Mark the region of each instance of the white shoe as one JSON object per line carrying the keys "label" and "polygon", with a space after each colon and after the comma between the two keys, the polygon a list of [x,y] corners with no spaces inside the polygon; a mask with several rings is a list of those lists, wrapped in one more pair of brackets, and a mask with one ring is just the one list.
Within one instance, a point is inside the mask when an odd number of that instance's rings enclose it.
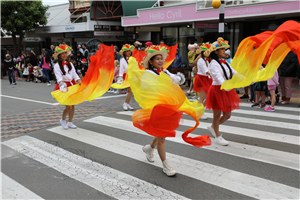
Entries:
{"label": "white shoe", "polygon": [[142,150],[144,151],[142,152],[145,152],[147,160],[150,162],[154,162],[154,159],[153,152],[155,148],[152,148],[151,145],[148,144],[148,145],[143,146]]}
{"label": "white shoe", "polygon": [[168,162],[167,160],[166,160],[162,162],[163,164],[163,172],[168,176],[172,176],[176,175],[176,172]]}
{"label": "white shoe", "polygon": [[76,129],[78,127],[71,122],[68,122],[67,125],[69,128]]}
{"label": "white shoe", "polygon": [[219,137],[215,138],[215,143],[222,146],[227,146],[229,144],[222,136],[221,134]]}
{"label": "white shoe", "polygon": [[190,95],[192,93],[189,89],[186,93],[188,95]]}
{"label": "white shoe", "polygon": [[51,84],[49,83],[47,83],[47,86],[51,86]]}
{"label": "white shoe", "polygon": [[214,138],[216,138],[216,134],[212,126],[210,126],[206,128],[210,131],[210,132]]}
{"label": "white shoe", "polygon": [[126,104],[124,101],[123,106],[124,111],[128,111],[128,109],[127,102]]}
{"label": "white shoe", "polygon": [[127,104],[127,108],[130,110],[133,110],[133,106],[132,108],[129,104]]}
{"label": "white shoe", "polygon": [[68,128],[68,126],[66,120],[64,120],[60,119],[60,122],[63,128],[63,129],[67,130]]}
{"label": "white shoe", "polygon": [[201,119],[206,120],[209,118],[205,115],[205,112],[201,117]]}
{"label": "white shoe", "polygon": [[118,89],[112,93],[116,94],[119,94],[120,93]]}

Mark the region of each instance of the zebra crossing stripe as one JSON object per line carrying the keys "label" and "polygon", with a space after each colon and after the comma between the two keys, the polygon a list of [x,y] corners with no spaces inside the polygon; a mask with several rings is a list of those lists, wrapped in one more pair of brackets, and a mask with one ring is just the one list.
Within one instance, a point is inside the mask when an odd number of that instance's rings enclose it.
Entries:
{"label": "zebra crossing stripe", "polygon": [[[187,198],[162,188],[127,174],[92,161],[45,142],[29,136],[21,136],[21,137],[9,140],[3,143],[5,145],[25,155],[54,169],[95,189],[105,194],[117,199],[160,199],[158,198],[167,199],[187,199]],[[86,130],[77,130],[81,131],[85,134]],[[64,136],[64,130],[60,133]],[[72,130],[68,132],[72,134]]]}
{"label": "zebra crossing stripe", "polygon": [[[300,109],[295,107],[289,107],[279,106],[275,106],[275,109],[279,111],[291,111],[298,112],[299,114],[300,110]],[[251,108],[251,105],[253,104],[247,103],[240,103],[240,105],[239,103],[240,107],[244,107]],[[276,111],[275,112],[277,115]]]}
{"label": "zebra crossing stripe", "polygon": [[2,189],[1,193],[2,193],[1,199],[43,199],[43,198],[39,196],[14,180],[9,177],[1,172],[2,184]]}
{"label": "zebra crossing stripe", "polygon": [[[230,142],[230,146],[223,146],[215,145],[213,140],[213,145],[202,147],[202,148],[227,154],[248,159],[254,160],[279,166],[295,170],[299,170],[299,160],[300,158],[298,154],[295,154],[276,150],[244,144],[234,142]],[[128,131],[133,132],[144,135],[148,135],[148,134],[135,127],[129,121],[108,117],[101,116],[85,120],[85,122],[88,122],[106,126]],[[169,137],[165,139],[167,140],[181,144],[190,145],[182,140],[181,135],[184,132],[177,131],[176,137],[172,138]],[[194,134],[189,134],[189,136],[194,137],[199,136]]]}
{"label": "zebra crossing stripe", "polygon": [[[274,121],[262,119],[258,119],[250,118],[243,117],[231,116],[229,120],[228,121],[238,122],[243,123],[251,124],[268,126],[287,129],[296,130],[300,130],[300,125],[298,124],[283,122]],[[119,114],[124,114],[131,115],[135,112],[133,111],[123,111],[121,112],[116,112]],[[213,113],[209,113],[205,112],[206,116],[210,118],[213,118]]]}
{"label": "zebra crossing stripe", "polygon": [[[243,117],[231,116],[229,120],[230,121],[245,123],[250,124],[261,125],[274,127],[286,129],[296,130],[300,130],[300,125],[298,124],[283,122],[274,121],[262,119],[258,119],[250,118]],[[209,113],[205,112],[206,116],[210,118],[213,118],[213,113]]]}
{"label": "zebra crossing stripe", "polygon": [[[221,124],[223,125],[220,125],[220,132],[226,133],[243,136],[261,139],[268,140],[285,143],[296,145],[300,146],[299,141],[299,137],[297,136],[282,134],[263,131],[252,129],[243,128],[225,125]],[[196,124],[194,120],[184,119],[183,122],[181,120],[180,125],[182,125],[192,127]],[[211,123],[200,121],[200,125],[196,128],[202,129],[206,129],[207,127],[211,125]],[[116,113],[118,114],[132,116],[134,112],[135,111],[121,111]],[[229,122],[231,119],[230,117]]]}
{"label": "zebra crossing stripe", "polygon": [[299,115],[286,114],[270,112],[263,111],[249,110],[244,110],[238,109],[240,110],[233,110],[232,113],[244,114],[258,116],[263,116],[269,118],[269,117],[273,118],[277,118],[293,120],[298,120],[299,122]]}
{"label": "zebra crossing stripe", "polygon": [[[169,153],[168,152],[167,157],[169,161],[176,170],[179,173],[192,178],[238,193],[251,197],[259,199],[297,199],[300,191],[299,189],[258,177],[239,172],[214,165]],[[96,147],[101,148],[126,157],[150,164],[146,159],[144,154],[141,150],[142,146],[103,134],[79,128],[71,130],[63,130],[60,126],[47,130],[55,133]],[[158,156],[155,156],[155,161],[152,165],[162,168],[162,164],[159,160]]]}

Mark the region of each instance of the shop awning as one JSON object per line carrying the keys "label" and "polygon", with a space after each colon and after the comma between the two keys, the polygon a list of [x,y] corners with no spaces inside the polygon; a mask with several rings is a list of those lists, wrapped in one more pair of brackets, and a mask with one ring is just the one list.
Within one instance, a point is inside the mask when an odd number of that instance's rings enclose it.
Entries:
{"label": "shop awning", "polygon": [[157,1],[121,1],[122,6],[123,10],[123,16],[136,16],[137,14],[137,9],[147,8],[151,8],[156,2]]}

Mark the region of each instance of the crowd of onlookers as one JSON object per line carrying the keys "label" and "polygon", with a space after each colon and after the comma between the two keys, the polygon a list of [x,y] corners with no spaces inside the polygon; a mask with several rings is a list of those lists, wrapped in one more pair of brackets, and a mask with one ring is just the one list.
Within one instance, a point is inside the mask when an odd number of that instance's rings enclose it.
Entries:
{"label": "crowd of onlookers", "polygon": [[[50,86],[52,81],[56,81],[54,72],[53,67],[57,61],[53,57],[54,52],[55,48],[52,44],[49,49],[43,48],[41,54],[37,55],[33,48],[28,56],[24,54],[18,56],[14,58],[12,55],[6,54],[1,63],[1,77],[8,75],[9,83],[16,85],[17,81],[21,81],[39,83],[47,83],[47,86]],[[73,50],[68,59],[73,64],[75,68],[77,73],[82,77],[84,76],[88,68],[89,56],[89,52],[85,44],[77,45],[77,50],[76,52]]]}

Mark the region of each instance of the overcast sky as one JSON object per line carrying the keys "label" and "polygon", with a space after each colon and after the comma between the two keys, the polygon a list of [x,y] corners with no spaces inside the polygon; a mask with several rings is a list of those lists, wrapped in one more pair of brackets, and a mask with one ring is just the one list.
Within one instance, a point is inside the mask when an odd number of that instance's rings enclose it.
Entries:
{"label": "overcast sky", "polygon": [[69,3],[69,1],[67,0],[42,0],[44,6],[45,5],[49,5],[50,6],[62,4]]}

